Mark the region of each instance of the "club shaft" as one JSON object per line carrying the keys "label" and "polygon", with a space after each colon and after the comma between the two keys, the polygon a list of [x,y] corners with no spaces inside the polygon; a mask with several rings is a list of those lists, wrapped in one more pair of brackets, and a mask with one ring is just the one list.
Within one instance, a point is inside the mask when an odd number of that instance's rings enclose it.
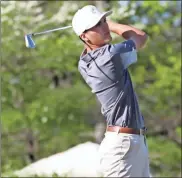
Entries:
{"label": "club shaft", "polygon": [[31,34],[34,36],[36,35],[49,33],[55,31],[61,30],[73,27],[71,26],[65,26],[67,27],[56,28],[56,29],[48,30],[41,32]]}

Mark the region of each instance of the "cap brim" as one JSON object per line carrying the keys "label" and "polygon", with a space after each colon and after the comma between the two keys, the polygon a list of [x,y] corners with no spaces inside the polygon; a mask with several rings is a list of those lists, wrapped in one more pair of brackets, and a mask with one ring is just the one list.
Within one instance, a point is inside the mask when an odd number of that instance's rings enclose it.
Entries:
{"label": "cap brim", "polygon": [[104,13],[102,13],[106,16],[108,16],[112,14],[112,13],[111,9],[110,11],[108,11]]}
{"label": "cap brim", "polygon": [[100,17],[96,20],[94,24],[93,23],[91,27],[90,25],[86,30],[87,30],[93,27],[105,16],[106,17],[112,14],[112,11],[111,10],[103,13],[102,13]]}

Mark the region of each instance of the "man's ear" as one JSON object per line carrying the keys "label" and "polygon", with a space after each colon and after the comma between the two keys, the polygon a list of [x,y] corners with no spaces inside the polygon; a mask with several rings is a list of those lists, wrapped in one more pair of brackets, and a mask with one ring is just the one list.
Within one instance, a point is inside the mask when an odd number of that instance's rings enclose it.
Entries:
{"label": "man's ear", "polygon": [[80,38],[84,41],[88,42],[89,41],[88,38],[87,38],[85,33],[82,33],[80,36]]}

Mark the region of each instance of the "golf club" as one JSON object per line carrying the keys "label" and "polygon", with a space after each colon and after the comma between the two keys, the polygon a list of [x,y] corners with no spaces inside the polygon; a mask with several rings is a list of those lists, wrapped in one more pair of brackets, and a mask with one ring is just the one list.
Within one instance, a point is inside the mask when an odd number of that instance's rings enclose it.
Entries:
{"label": "golf club", "polygon": [[50,30],[48,30],[41,32],[29,34],[25,35],[25,43],[27,48],[35,48],[35,45],[36,47],[34,40],[33,42],[32,36],[41,35],[39,34],[44,34],[56,31],[65,29],[73,27],[71,26],[66,26],[64,27],[58,28]]}

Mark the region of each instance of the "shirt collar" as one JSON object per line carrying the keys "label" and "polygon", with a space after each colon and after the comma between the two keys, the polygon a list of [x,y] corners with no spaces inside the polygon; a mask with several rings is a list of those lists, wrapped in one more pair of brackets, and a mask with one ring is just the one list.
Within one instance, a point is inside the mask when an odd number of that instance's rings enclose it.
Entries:
{"label": "shirt collar", "polygon": [[86,53],[86,47],[82,52],[80,58],[80,60],[82,60],[86,62],[86,63],[90,63],[91,61],[96,59],[101,53],[102,55],[102,53],[104,50],[106,46],[107,45],[103,46],[94,50],[90,51],[91,52]]}

